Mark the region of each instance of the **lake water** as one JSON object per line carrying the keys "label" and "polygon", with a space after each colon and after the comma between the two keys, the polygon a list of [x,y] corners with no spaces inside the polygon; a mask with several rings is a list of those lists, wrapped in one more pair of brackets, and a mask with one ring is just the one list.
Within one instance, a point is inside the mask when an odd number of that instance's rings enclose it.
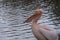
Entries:
{"label": "lake water", "polygon": [[43,1],[44,0],[40,1],[39,0],[37,1],[31,1],[33,2],[29,1],[28,2],[26,1],[21,1],[12,3],[8,2],[3,4],[4,3],[0,3],[0,40],[36,40],[33,34],[30,26],[31,26],[31,23],[23,23],[24,20],[29,16],[33,14],[34,10],[38,8],[42,8],[44,11],[44,12],[41,18],[38,22],[40,24],[44,24],[52,26],[52,28],[56,28],[55,29],[58,33],[60,29],[60,16],[59,16],[53,12],[54,6],[53,1],[52,3],[48,5],[49,4]]}

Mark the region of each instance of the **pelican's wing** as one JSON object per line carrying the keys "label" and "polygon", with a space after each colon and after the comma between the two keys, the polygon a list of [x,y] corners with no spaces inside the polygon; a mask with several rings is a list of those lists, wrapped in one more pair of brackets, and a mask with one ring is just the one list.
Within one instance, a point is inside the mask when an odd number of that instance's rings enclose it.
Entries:
{"label": "pelican's wing", "polygon": [[58,40],[58,36],[57,35],[54,31],[50,31],[42,28],[40,28],[39,32],[42,33],[43,36],[49,40]]}

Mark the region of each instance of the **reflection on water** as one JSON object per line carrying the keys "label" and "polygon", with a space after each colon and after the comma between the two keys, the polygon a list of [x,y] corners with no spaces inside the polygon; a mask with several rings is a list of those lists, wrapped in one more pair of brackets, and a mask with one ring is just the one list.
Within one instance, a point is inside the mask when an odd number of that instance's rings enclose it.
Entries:
{"label": "reflection on water", "polygon": [[[0,40],[36,40],[32,33],[30,25],[31,27],[31,24],[29,23],[23,23],[24,19],[29,16],[33,14],[34,9],[39,8],[45,9],[44,10],[45,12],[43,14],[41,18],[38,22],[39,23],[49,25],[51,25],[53,28],[59,28],[60,24],[60,22],[59,24],[60,20],[59,22],[60,18],[57,16],[55,16],[57,15],[52,12],[52,8],[53,4],[50,4],[50,6],[46,6],[48,5],[42,1],[38,1],[38,3],[33,1],[33,2],[26,4],[21,1],[22,2],[17,2],[19,3],[18,6],[15,4],[8,3],[7,6],[5,3],[4,6],[1,2],[0,7]],[[58,27],[56,27],[56,26],[57,26]]]}

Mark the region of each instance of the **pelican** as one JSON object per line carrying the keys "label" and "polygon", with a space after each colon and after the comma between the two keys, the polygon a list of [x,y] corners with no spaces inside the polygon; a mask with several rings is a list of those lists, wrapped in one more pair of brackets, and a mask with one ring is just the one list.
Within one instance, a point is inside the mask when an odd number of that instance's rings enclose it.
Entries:
{"label": "pelican", "polygon": [[42,24],[42,26],[40,23],[40,25],[37,23],[39,18],[40,18],[43,12],[43,10],[41,9],[36,9],[34,12],[34,14],[26,19],[24,22],[25,23],[32,22],[32,24],[31,28],[33,33],[37,40],[58,40],[58,36],[54,29],[50,27],[49,27],[46,25]]}

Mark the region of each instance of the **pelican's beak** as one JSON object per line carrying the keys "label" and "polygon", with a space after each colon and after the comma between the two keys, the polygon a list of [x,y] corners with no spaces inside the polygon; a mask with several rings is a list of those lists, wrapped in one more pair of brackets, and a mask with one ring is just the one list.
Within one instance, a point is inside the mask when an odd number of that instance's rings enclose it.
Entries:
{"label": "pelican's beak", "polygon": [[32,21],[33,19],[37,17],[36,13],[35,15],[34,13],[33,15],[27,18],[24,22],[24,23],[27,22],[27,23]]}

